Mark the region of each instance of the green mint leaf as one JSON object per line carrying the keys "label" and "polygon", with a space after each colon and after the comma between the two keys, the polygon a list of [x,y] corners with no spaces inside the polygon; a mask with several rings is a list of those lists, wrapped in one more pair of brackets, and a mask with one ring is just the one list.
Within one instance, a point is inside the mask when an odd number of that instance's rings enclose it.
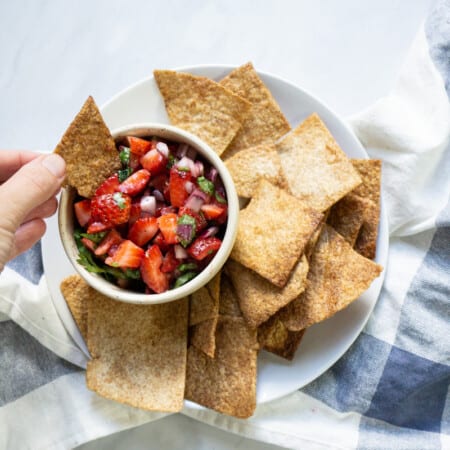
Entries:
{"label": "green mint leaf", "polygon": [[194,278],[197,274],[196,272],[187,272],[185,273],[184,273],[177,278],[175,282],[174,287],[175,288],[179,287],[185,284]]}
{"label": "green mint leaf", "polygon": [[225,204],[227,203],[226,199],[218,192],[216,190],[215,195],[215,199],[216,199],[218,203]]}
{"label": "green mint leaf", "polygon": [[122,163],[124,167],[128,167],[130,160],[130,149],[127,147],[123,147],[122,145],[119,155],[121,162]]}
{"label": "green mint leaf", "polygon": [[119,182],[121,182],[121,183],[131,175],[132,171],[133,170],[129,167],[127,167],[127,168],[119,170],[118,173]]}
{"label": "green mint leaf", "polygon": [[201,176],[197,178],[197,182],[199,186],[202,191],[209,195],[212,195],[214,192],[214,184],[203,176]]}
{"label": "green mint leaf", "polygon": [[184,263],[180,265],[179,265],[177,269],[177,270],[181,272],[192,271],[198,270],[198,268],[196,264],[194,263]]}
{"label": "green mint leaf", "polygon": [[169,171],[172,167],[176,162],[176,159],[170,152],[169,154],[168,161],[166,167]]}
{"label": "green mint leaf", "polygon": [[107,233],[107,231],[102,231],[104,232],[92,233],[80,233],[80,236],[91,240],[92,241],[96,244],[99,244],[105,236]]}

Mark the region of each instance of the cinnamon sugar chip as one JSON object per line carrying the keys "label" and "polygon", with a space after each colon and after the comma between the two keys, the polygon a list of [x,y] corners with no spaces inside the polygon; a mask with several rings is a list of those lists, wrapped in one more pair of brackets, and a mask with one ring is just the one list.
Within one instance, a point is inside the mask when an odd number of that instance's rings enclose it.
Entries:
{"label": "cinnamon sugar chip", "polygon": [[211,358],[193,346],[188,348],[185,398],[222,413],[241,418],[249,418],[253,413],[256,406],[256,391],[257,357],[258,346],[256,331],[249,328],[242,317],[220,316],[217,326],[216,335],[216,346],[215,359]]}
{"label": "cinnamon sugar chip", "polygon": [[251,270],[232,260],[228,261],[227,265],[227,269],[239,300],[240,308],[248,324],[252,327],[256,328],[271,317],[280,309],[297,297],[305,290],[307,275],[309,268],[307,258],[303,255],[295,266],[285,286],[281,288],[276,286]]}
{"label": "cinnamon sugar chip", "polygon": [[325,225],[316,246],[310,262],[310,269],[308,275],[308,285],[304,293],[281,310],[279,317],[287,328],[292,331],[299,331],[315,323],[325,320],[347,306],[359,297],[363,292],[367,290],[374,279],[378,277],[383,268],[379,265],[355,252],[345,239],[329,226]]}
{"label": "cinnamon sugar chip", "polygon": [[258,328],[258,340],[260,347],[267,351],[275,354],[288,360],[292,360],[299,346],[304,334],[305,330],[295,331],[289,331],[276,314],[270,319]]}
{"label": "cinnamon sugar chip", "polygon": [[234,70],[220,82],[220,84],[241,97],[249,101],[252,105],[247,118],[223,156],[225,160],[237,151],[249,147],[261,144],[273,143],[290,130],[290,126],[277,103],[255,70],[250,62]]}
{"label": "cinnamon sugar chip", "polygon": [[319,211],[325,211],[341,198],[360,184],[362,179],[318,115],[314,113],[310,116],[276,145],[281,159],[281,163],[291,192],[306,204]]}
{"label": "cinnamon sugar chip", "polygon": [[54,151],[62,156],[66,163],[66,177],[65,184],[76,188],[79,195],[89,198],[93,196],[96,189],[102,182],[121,167],[119,153],[116,149],[115,143],[92,97],[88,97],[83,106],[68,128]]}
{"label": "cinnamon sugar chip", "polygon": [[231,258],[257,273],[279,287],[283,287],[288,280],[292,270],[302,254],[306,244],[323,217],[319,212],[306,208],[303,202],[265,180],[260,180],[254,196],[246,208],[240,212],[239,223],[236,242],[231,254]]}
{"label": "cinnamon sugar chip", "polygon": [[281,167],[280,158],[273,145],[261,145],[247,148],[238,152],[226,160],[226,165],[233,179],[238,195],[245,198],[252,197],[257,186],[259,180],[263,178],[275,185],[284,188],[288,187]]}
{"label": "cinnamon sugar chip", "polygon": [[87,366],[86,379],[88,388],[106,398],[146,410],[176,412],[182,410],[185,384],[187,339],[188,304],[187,299],[156,305],[139,305],[120,302],[102,296],[88,302],[88,348],[92,356]]}
{"label": "cinnamon sugar chip", "polygon": [[251,105],[248,101],[236,95],[216,82],[205,77],[167,70],[154,70],[154,76],[164,101],[167,113],[172,124],[184,129],[197,136],[208,144],[217,154],[221,155],[239,130],[246,117]]}

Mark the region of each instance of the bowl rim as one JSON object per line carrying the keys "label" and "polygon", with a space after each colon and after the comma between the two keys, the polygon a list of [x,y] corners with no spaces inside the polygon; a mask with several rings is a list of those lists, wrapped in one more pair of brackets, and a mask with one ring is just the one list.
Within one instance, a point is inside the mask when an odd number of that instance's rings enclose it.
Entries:
{"label": "bowl rim", "polygon": [[209,282],[220,270],[228,259],[236,239],[237,233],[239,210],[239,199],[231,176],[225,164],[213,149],[201,139],[189,132],[174,126],[155,122],[141,122],[120,127],[111,131],[111,135],[115,141],[119,138],[128,135],[139,137],[152,135],[182,143],[186,143],[193,147],[209,162],[216,168],[223,183],[227,195],[228,213],[226,228],[221,247],[206,267],[194,278],[182,286],[157,294],[147,294],[128,291],[113,284],[97,274],[89,272],[77,262],[78,252],[73,234],[74,226],[74,215],[72,205],[77,190],[69,186],[62,189],[58,210],[58,224],[60,237],[65,253],[76,271],[91,287],[109,298],[127,303],[142,304],[157,304],[169,302],[186,297],[199,289]]}

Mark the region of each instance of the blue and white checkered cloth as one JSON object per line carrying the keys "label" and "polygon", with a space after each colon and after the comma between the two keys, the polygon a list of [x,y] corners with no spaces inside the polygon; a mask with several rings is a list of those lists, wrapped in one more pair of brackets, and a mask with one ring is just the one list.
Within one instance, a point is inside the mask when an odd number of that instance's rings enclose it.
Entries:
{"label": "blue and white checkered cloth", "polygon": [[[284,398],[259,406],[254,417],[246,421],[231,418],[209,411],[185,408],[184,414],[219,428],[251,438],[289,448],[388,449],[450,449],[450,102],[450,4],[448,0],[437,4],[413,45],[395,89],[386,97],[348,121],[371,156],[383,159],[383,191],[388,211],[390,235],[390,251],[384,286],[374,311],[365,329],[349,350],[332,368],[306,387]],[[40,244],[10,263],[0,277],[0,449],[45,449],[70,448],[99,437],[159,419],[165,415],[140,411],[102,399],[86,389],[83,370],[76,365],[83,357],[63,328],[52,305],[43,274]]]}

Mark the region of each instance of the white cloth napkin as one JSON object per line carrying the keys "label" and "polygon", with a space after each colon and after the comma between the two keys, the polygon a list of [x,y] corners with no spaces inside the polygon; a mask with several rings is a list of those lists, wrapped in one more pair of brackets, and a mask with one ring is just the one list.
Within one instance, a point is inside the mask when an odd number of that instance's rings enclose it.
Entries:
{"label": "white cloth napkin", "polygon": [[[402,358],[416,358],[414,367],[441,373],[440,381],[448,376],[449,354],[442,341],[448,338],[448,329],[439,322],[436,326],[437,339],[433,341],[418,340],[408,334],[419,317],[405,319],[413,286],[427,257],[432,258],[430,251],[441,222],[447,224],[448,217],[441,216],[450,195],[450,106],[443,81],[431,59],[425,32],[421,30],[409,54],[395,89],[387,96],[360,114],[350,118],[351,125],[371,157],[383,159],[383,193],[388,212],[390,235],[390,252],[384,287],[374,312],[362,335],[342,361],[309,386],[284,398],[258,406],[255,416],[245,421],[224,416],[208,410],[185,407],[182,413],[205,423],[240,435],[290,448],[437,448],[434,443],[450,449],[448,401],[442,400],[444,409],[434,422],[422,423],[414,416],[408,416],[402,424],[397,415],[380,407],[381,385],[391,380],[390,375]],[[87,359],[65,330],[56,312],[43,277],[37,285],[25,279],[11,268],[6,268],[0,277],[0,312],[13,320],[0,323],[8,326],[8,333],[17,333],[14,323],[24,329],[49,351],[41,356],[54,371],[54,378],[24,390],[23,395],[6,394],[4,402],[0,406],[0,448],[35,448],[50,449],[69,448],[112,433],[159,419],[165,415],[144,412],[102,399],[85,388],[84,373],[75,366],[84,367]],[[353,367],[350,372],[355,378],[352,391],[347,391],[345,372]],[[185,448],[196,448],[195,436],[187,436]],[[359,374],[356,369],[364,364],[375,373]],[[16,362],[18,350],[31,344],[22,337],[22,347],[15,348],[13,357]],[[71,362],[62,369],[53,354]],[[0,328],[0,353],[7,342]],[[375,367],[370,366],[370,350],[378,359]],[[449,264],[448,258],[444,263],[436,259],[436,265]],[[437,405],[430,417],[440,413]],[[431,397],[441,388],[437,383]]]}

